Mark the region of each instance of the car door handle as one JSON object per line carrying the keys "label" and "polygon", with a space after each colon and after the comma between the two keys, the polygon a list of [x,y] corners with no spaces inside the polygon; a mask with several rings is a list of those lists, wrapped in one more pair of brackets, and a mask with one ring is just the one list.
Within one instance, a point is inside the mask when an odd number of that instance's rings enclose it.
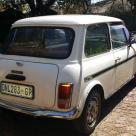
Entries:
{"label": "car door handle", "polygon": [[122,58],[118,57],[114,60],[116,61],[120,61],[121,59]]}
{"label": "car door handle", "polygon": [[7,74],[5,78],[7,79],[20,81],[23,81],[27,78],[25,76],[21,75],[9,74],[8,75]]}

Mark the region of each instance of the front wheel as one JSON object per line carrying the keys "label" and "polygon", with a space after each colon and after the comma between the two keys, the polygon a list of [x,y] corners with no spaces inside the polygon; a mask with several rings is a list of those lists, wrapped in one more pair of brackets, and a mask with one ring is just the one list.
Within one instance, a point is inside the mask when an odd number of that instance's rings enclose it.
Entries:
{"label": "front wheel", "polygon": [[102,102],[101,96],[97,89],[94,89],[89,95],[86,101],[84,109],[82,114],[79,118],[74,121],[74,125],[77,131],[83,134],[87,135],[92,133],[98,122],[100,117]]}

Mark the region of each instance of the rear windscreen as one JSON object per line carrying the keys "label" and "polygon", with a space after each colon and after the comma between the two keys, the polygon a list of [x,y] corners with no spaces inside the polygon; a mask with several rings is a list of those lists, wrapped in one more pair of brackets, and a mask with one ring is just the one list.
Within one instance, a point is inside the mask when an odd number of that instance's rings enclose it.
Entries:
{"label": "rear windscreen", "polygon": [[69,57],[70,54],[72,49],[74,38],[74,33],[73,29],[69,28],[38,28],[34,27],[28,28],[29,27],[24,27],[22,28],[15,28],[11,31],[6,48],[6,54],[15,55],[29,56],[38,57],[50,58],[57,59],[64,59],[68,57]]}

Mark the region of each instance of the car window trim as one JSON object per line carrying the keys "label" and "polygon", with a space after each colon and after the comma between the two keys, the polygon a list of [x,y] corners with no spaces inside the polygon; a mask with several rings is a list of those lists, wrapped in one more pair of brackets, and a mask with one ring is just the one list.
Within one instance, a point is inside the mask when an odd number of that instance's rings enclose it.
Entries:
{"label": "car window trim", "polygon": [[[109,23],[109,27],[110,37],[112,48],[112,50],[120,49],[127,46],[128,45],[127,41],[127,37],[124,29],[124,26],[122,22],[116,22],[118,23],[114,22],[113,23]],[[123,26],[122,28],[126,41],[126,43],[122,44],[124,45],[116,48],[113,48],[113,42],[112,44],[113,39],[112,41],[111,30],[111,26],[116,26],[119,25]],[[121,42],[116,41],[119,43]],[[115,41],[115,40],[114,39],[114,41]]]}
{"label": "car window trim", "polygon": [[[85,58],[89,58],[93,57],[107,53],[111,51],[112,49],[111,42],[110,38],[111,40],[110,35],[109,24],[107,23],[98,23],[94,24],[91,24],[86,27],[85,41],[84,44],[84,54]],[[87,56],[85,52],[85,48],[86,44],[85,45],[86,40],[87,32],[88,27],[95,25],[100,25],[103,24],[107,25],[108,33],[108,40],[110,49],[109,49],[106,51],[99,53]]]}
{"label": "car window trim", "polygon": [[[14,28],[10,29],[10,32],[14,30],[14,29],[23,28],[36,28],[43,29],[41,28],[50,29],[63,29],[67,30],[67,29],[71,31],[73,35],[73,37],[70,43],[70,48],[71,46],[68,56],[62,58],[52,57],[37,57],[40,58],[55,59],[61,60],[68,59],[71,55],[73,48],[75,40],[76,33],[74,29],[70,27],[65,27],[61,26],[63,27],[59,26],[23,26],[19,27],[12,27]],[[7,42],[4,46],[4,51],[3,49],[2,54],[9,55],[6,53],[6,49],[7,50],[9,45],[9,41],[7,41]],[[31,57],[35,57],[33,56],[28,56]],[[17,56],[21,56],[23,55],[19,55]],[[14,39],[13,37],[12,41]],[[9,54],[12,55],[14,54]]]}

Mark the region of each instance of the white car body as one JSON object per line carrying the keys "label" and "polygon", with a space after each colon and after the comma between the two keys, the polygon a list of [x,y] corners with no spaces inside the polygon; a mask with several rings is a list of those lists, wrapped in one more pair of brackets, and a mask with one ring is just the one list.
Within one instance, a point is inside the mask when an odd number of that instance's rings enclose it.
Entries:
{"label": "white car body", "polygon": [[[131,46],[126,45],[119,48],[112,49],[112,45],[110,29],[110,23],[120,23],[124,25],[123,21],[119,19],[111,17],[102,16],[94,15],[60,15],[58,16],[54,16],[36,17],[19,20],[12,25],[12,29],[16,28],[27,27],[49,27],[70,28],[74,30],[75,34],[72,51],[68,57],[64,59],[54,59],[38,57],[5,54],[1,53],[0,56],[0,80],[16,84],[30,85],[34,86],[34,94],[35,94],[33,99],[29,99],[13,96],[11,95],[11,91],[8,95],[4,93],[0,93],[0,106],[5,108],[24,113],[31,114],[35,116],[44,116],[67,119],[70,120],[75,119],[81,116],[88,95],[96,85],[98,87],[101,89],[101,95],[103,95],[104,99],[107,99],[126,83],[131,80],[136,72],[136,44],[132,44]],[[85,48],[85,42],[87,30],[88,26],[94,25],[97,24],[105,24],[108,26],[109,34],[109,39],[111,48],[109,51],[92,56],[86,57],[84,50]],[[71,83],[73,87],[71,99],[71,103],[69,108],[58,108],[58,86],[63,83]],[[22,74],[27,78],[23,81],[19,81],[5,78],[10,72],[17,74]],[[15,73],[21,71],[24,73]]]}

